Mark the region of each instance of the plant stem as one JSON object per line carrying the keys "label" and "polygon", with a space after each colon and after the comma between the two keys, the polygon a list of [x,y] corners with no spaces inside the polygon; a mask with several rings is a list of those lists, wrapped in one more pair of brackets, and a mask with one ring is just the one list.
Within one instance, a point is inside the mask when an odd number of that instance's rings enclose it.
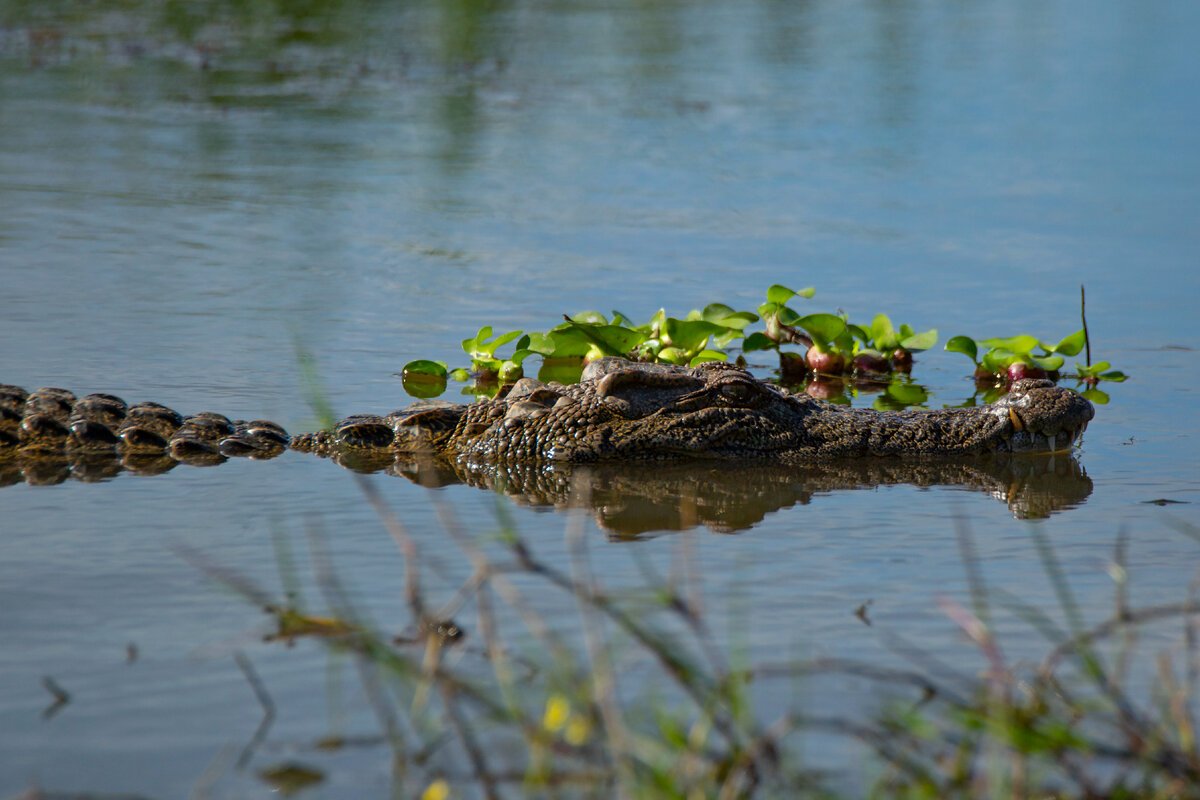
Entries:
{"label": "plant stem", "polygon": [[1085,292],[1084,285],[1081,283],[1081,314],[1082,326],[1085,338],[1085,350],[1087,366],[1091,366],[1092,362],[1090,352],[1090,341],[1087,328],[1085,306]]}

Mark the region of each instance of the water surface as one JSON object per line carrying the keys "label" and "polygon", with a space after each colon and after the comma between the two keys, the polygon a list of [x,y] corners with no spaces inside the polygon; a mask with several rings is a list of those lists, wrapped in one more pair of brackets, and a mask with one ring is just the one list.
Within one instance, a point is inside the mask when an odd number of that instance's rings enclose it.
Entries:
{"label": "water surface", "polygon": [[[464,363],[457,342],[479,328],[546,330],[566,312],[616,309],[642,320],[662,306],[676,316],[715,300],[753,309],[771,282],[819,290],[806,307],[894,319],[976,338],[1027,332],[1053,341],[1078,328],[1078,284],[1086,282],[1093,351],[1134,377],[1112,388],[1074,459],[1090,490],[1043,521],[1018,521],[994,493],[887,483],[860,490],[819,490],[747,515],[736,535],[667,532],[655,522],[631,541],[588,523],[591,562],[607,586],[641,585],[645,562],[666,573],[685,539],[703,577],[716,630],[734,622],[753,655],[797,651],[893,661],[878,632],[891,631],[951,663],[975,657],[934,603],[938,592],[966,596],[956,530],[967,519],[986,579],[1053,613],[1056,605],[1029,535],[1036,530],[1051,540],[1090,621],[1110,613],[1114,543],[1124,530],[1135,602],[1177,601],[1195,574],[1198,547],[1171,526],[1199,523],[1200,465],[1194,432],[1200,362],[1188,336],[1200,292],[1194,31],[1200,12],[1186,4],[764,3],[439,3],[392,11],[366,3],[336,3],[320,14],[281,4],[249,18],[239,4],[214,2],[192,17],[170,4],[80,6],[63,12],[17,2],[0,9],[0,381],[157,400],[180,410],[274,419],[295,432],[315,426],[296,351],[308,350],[337,412],[388,412],[407,403],[395,372],[414,357]],[[263,615],[179,555],[181,543],[281,594],[273,538],[291,541],[307,577],[306,529],[322,531],[339,574],[381,627],[403,626],[402,558],[348,473],[328,462],[290,452],[273,461],[177,468],[161,476],[0,488],[0,673],[0,795],[30,787],[176,797],[203,786],[222,797],[266,792],[252,771],[229,767],[262,715],[231,654],[248,652],[280,710],[256,766],[295,756],[327,768],[328,781],[308,796],[382,793],[391,781],[384,749],[374,745],[321,754],[311,744],[328,733],[379,733],[349,669],[331,670],[319,644],[263,645]],[[421,544],[430,591],[447,593],[471,572],[436,520],[434,501],[451,504],[467,529],[484,535],[498,527],[495,496],[464,485],[430,489],[383,473],[370,478]],[[565,562],[564,514],[503,499],[517,527],[548,561]],[[920,356],[915,375],[946,406],[972,395],[966,358],[938,351]],[[1016,657],[1038,657],[1043,646],[1011,614],[996,621]],[[73,701],[46,720],[43,674],[70,690]],[[547,597],[556,626],[576,626],[573,610]],[[839,742],[821,751],[832,765],[850,758]],[[870,628],[852,613],[869,599]],[[767,376],[770,357],[751,360]]]}

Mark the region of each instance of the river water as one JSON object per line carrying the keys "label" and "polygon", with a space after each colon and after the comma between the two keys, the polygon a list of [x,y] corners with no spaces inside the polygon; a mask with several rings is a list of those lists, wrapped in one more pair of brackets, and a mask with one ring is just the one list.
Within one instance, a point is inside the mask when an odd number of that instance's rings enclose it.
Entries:
{"label": "river water", "polygon": [[[1034,540],[1050,542],[1089,622],[1111,613],[1115,546],[1124,534],[1129,591],[1136,604],[1181,601],[1196,576],[1200,460],[1192,415],[1200,405],[1200,361],[1189,333],[1200,297],[1200,101],[1195,90],[1198,7],[1188,3],[972,2],[533,3],[450,0],[393,10],[367,3],[248,5],[214,0],[187,9],[174,3],[0,4],[0,380],[30,388],[48,385],[278,422],[296,433],[316,425],[300,353],[311,353],[318,382],[337,413],[388,412],[409,402],[395,373],[415,357],[465,363],[458,341],[480,328],[546,330],[569,312],[618,309],[638,321],[662,307],[677,316],[715,301],[753,310],[771,283],[818,289],[802,308],[892,319],[978,338],[1028,333],[1053,341],[1079,328],[1079,284],[1086,283],[1093,354],[1133,377],[1108,393],[1073,460],[1058,458],[1048,517],[1016,520],[1008,498],[1026,484],[1001,469],[974,491],[946,480],[754,474],[740,484],[717,474],[599,476],[584,529],[594,573],[612,590],[644,584],[646,564],[666,575],[685,550],[705,584],[707,609],[754,657],[780,653],[896,660],[887,643],[898,636],[942,661],[974,665],[979,657],[936,605],[940,593],[967,602],[958,531],[969,528],[986,581],[1054,615],[1059,612]],[[325,735],[375,735],[379,728],[349,669],[317,643],[263,644],[264,615],[197,564],[235,571],[280,598],[279,542],[289,542],[313,606],[320,607],[307,541],[324,542],[338,577],[384,630],[404,626],[403,558],[349,472],[310,456],[288,452],[278,459],[34,487],[17,476],[0,495],[0,797],[31,787],[163,797],[264,795],[254,769],[292,757],[320,767],[327,779],[305,796],[380,795],[393,783],[386,749],[376,744],[325,753],[312,744]],[[485,539],[506,517],[548,562],[567,565],[566,514],[461,485],[431,489],[382,473],[368,477],[418,542],[431,591],[443,600],[471,570],[438,521],[438,502]],[[913,370],[939,408],[972,396],[969,362],[937,345]],[[263,714],[233,655],[253,661],[279,712],[250,769],[232,765]],[[996,620],[1015,658],[1037,658],[1047,647],[1012,613]],[[564,632],[578,625],[573,604],[547,597],[544,612]],[[816,757],[835,767],[849,759],[844,742],[817,742]],[[1148,648],[1177,646],[1179,625],[1150,632]],[[43,675],[72,695],[52,714]],[[678,496],[722,510],[677,510]],[[835,701],[870,712],[870,696]],[[771,358],[750,359],[766,377]]]}

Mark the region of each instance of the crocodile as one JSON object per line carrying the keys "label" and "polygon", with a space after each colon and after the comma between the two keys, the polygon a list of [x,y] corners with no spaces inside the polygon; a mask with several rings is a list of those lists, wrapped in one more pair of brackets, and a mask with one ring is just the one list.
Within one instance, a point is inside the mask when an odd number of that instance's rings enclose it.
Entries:
{"label": "crocodile", "polygon": [[1028,379],[1015,382],[1007,396],[985,406],[921,411],[880,411],[831,405],[758,379],[739,366],[717,361],[692,368],[636,363],[610,356],[589,363],[579,383],[567,386],[524,378],[502,387],[496,398],[467,405],[424,400],[386,416],[362,414],[346,418],[327,430],[290,437],[280,425],[264,420],[232,420],[209,411],[186,417],[155,403],[128,404],[113,395],[93,394],[78,398],[64,389],[44,388],[28,393],[16,386],[0,385],[0,452],[101,454],[113,452],[150,461],[167,456],[182,462],[207,463],[234,456],[268,459],[288,449],[369,462],[405,453],[427,453],[472,464],[575,463],[697,459],[767,460],[785,465],[852,457],[894,457],[909,458],[1068,451],[1075,444],[1095,411],[1086,399],[1047,380]]}
{"label": "crocodile", "polygon": [[1090,401],[1045,379],[1020,379],[1002,399],[985,406],[921,411],[877,411],[828,404],[755,378],[750,372],[727,362],[711,362],[692,368],[631,362],[608,356],[589,363],[579,383],[567,386],[524,378],[502,388],[494,400],[465,405],[423,400],[385,417],[364,414],[346,418],[329,430],[292,438],[291,448],[326,455],[384,457],[397,452],[431,452],[473,463],[582,463],[676,459],[757,459],[789,464],[853,457],[894,457],[959,456],[998,452],[1019,453],[1056,452],[1071,449],[1095,413]]}

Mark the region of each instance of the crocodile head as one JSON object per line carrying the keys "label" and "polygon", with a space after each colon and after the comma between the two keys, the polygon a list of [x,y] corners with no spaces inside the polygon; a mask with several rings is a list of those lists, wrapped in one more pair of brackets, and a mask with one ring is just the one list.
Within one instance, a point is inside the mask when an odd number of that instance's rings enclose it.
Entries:
{"label": "crocodile head", "polygon": [[595,393],[611,416],[603,424],[575,426],[576,436],[552,442],[546,454],[554,461],[580,462],[626,458],[770,458],[793,463],[816,459],[855,456],[933,456],[996,452],[1055,452],[1071,448],[1094,413],[1089,401],[1048,381],[1028,380],[1015,383],[1010,394],[993,405],[974,408],[887,412],[832,406],[755,379],[748,372],[726,364],[709,364],[684,372],[647,371],[626,366],[594,379]]}

